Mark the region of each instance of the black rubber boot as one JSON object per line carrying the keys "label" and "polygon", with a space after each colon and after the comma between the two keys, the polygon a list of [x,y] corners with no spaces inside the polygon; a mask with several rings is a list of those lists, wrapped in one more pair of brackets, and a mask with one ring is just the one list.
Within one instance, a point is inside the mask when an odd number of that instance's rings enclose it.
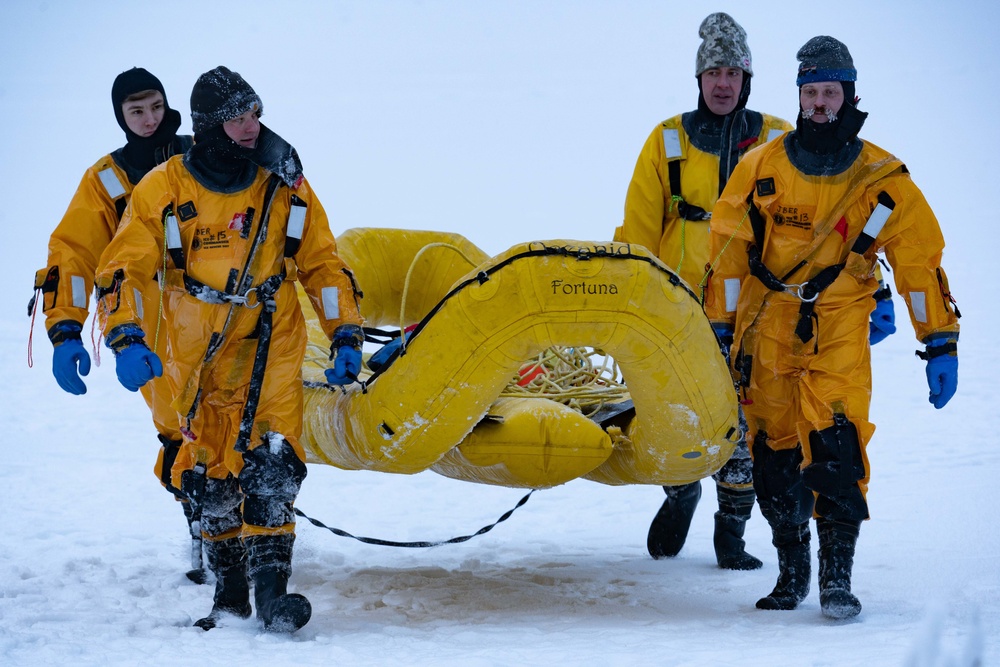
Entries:
{"label": "black rubber boot", "polygon": [[684,546],[694,513],[702,494],[701,481],[684,485],[663,487],[667,497],[652,521],[647,537],[647,550],[654,559],[676,556]]}
{"label": "black rubber boot", "polygon": [[254,597],[257,617],[266,631],[289,633],[294,632],[305,625],[311,617],[311,606],[307,598],[299,594],[287,594],[287,584],[291,571],[291,559],[294,534],[254,536],[246,539],[249,558],[249,572],[255,587]]}
{"label": "black rubber boot", "polygon": [[220,618],[228,614],[243,619],[249,618],[252,612],[249,599],[249,586],[247,576],[247,552],[239,537],[235,537],[215,542],[209,541],[205,542],[205,551],[208,557],[209,567],[216,576],[216,585],[213,608],[207,617],[197,620],[194,625],[207,631],[215,627]]}
{"label": "black rubber boot", "polygon": [[767,610],[793,610],[805,599],[809,591],[811,572],[810,532],[808,522],[788,529],[773,529],[773,543],[777,550],[779,569],[779,575],[773,591],[767,596],[757,601],[756,608]]}
{"label": "black rubber boot", "polygon": [[206,572],[203,563],[203,542],[201,534],[200,517],[200,512],[196,510],[195,505],[189,501],[181,501],[181,505],[188,524],[189,533],[191,537],[191,569],[186,574],[187,578],[197,584],[204,584],[207,580]]}
{"label": "black rubber boot", "polygon": [[719,511],[715,513],[715,527],[713,541],[719,567],[731,570],[756,570],[763,566],[762,561],[746,552],[743,538],[747,520],[750,518],[756,495],[752,487],[737,489],[717,484]]}
{"label": "black rubber boot", "polygon": [[862,606],[858,598],[851,593],[851,578],[855,549],[861,522],[845,521],[837,521],[818,517],[817,526],[819,541],[818,560],[821,610],[824,616],[839,620],[856,617],[861,611]]}

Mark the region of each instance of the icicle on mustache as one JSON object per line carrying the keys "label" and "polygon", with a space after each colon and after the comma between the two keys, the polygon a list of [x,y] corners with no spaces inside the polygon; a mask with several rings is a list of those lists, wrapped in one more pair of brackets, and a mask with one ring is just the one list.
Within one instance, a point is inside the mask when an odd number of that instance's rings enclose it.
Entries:
{"label": "icicle on mustache", "polygon": [[805,120],[810,120],[814,114],[818,113],[827,117],[828,122],[835,122],[838,117],[834,111],[824,106],[820,106],[807,109],[801,110],[801,118]]}

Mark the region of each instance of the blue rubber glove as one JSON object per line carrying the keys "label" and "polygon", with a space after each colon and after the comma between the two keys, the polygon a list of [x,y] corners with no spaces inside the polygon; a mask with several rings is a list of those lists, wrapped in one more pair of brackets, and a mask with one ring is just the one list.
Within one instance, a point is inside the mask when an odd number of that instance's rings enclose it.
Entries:
{"label": "blue rubber glove", "polygon": [[361,369],[362,354],[361,350],[364,339],[363,329],[358,325],[339,325],[333,334],[331,346],[331,357],[334,361],[334,367],[324,372],[329,384],[342,386],[351,384],[357,380],[357,376]]}
{"label": "blue rubber glove", "polygon": [[386,365],[390,358],[402,345],[402,337],[392,340],[370,356],[367,365],[372,372],[377,372]]}
{"label": "blue rubber glove", "polygon": [[144,333],[141,328],[133,324],[117,326],[107,334],[106,345],[114,352],[116,359],[116,374],[121,384],[130,391],[137,391],[154,377],[162,377],[163,370],[162,363],[158,356],[148,348],[144,340]]}
{"label": "blue rubber glove", "polygon": [[163,368],[159,357],[154,353],[142,342],[137,342],[129,345],[116,354],[116,374],[121,384],[130,391],[137,391],[154,377],[162,376]]}
{"label": "blue rubber glove", "polygon": [[869,341],[870,345],[874,345],[883,340],[890,335],[894,334],[896,330],[893,302],[891,296],[886,299],[877,299],[875,308],[871,314],[870,318],[869,333]]}
{"label": "blue rubber glove", "polygon": [[86,394],[87,388],[80,376],[87,376],[91,368],[91,360],[79,337],[66,339],[62,342],[54,345],[52,363],[53,374],[59,385],[64,391],[76,395]]}
{"label": "blue rubber glove", "polygon": [[362,352],[350,346],[341,346],[337,350],[334,362],[334,367],[331,369],[326,369],[325,373],[328,383],[334,385],[349,385],[356,381],[361,368]]}
{"label": "blue rubber glove", "polygon": [[734,330],[733,326],[727,323],[712,323],[712,327],[718,340],[722,353],[728,365],[730,358],[730,351],[734,341]]}
{"label": "blue rubber glove", "polygon": [[922,354],[918,352],[919,356],[927,361],[926,373],[930,392],[929,401],[938,409],[942,409],[957,392],[958,376],[957,341],[954,336],[947,336],[930,339],[925,339],[926,351]]}

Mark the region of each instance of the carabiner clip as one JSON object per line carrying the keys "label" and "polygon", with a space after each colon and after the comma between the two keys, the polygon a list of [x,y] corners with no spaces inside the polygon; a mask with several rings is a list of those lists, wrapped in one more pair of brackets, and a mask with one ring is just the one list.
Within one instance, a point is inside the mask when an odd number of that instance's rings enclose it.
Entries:
{"label": "carabiner clip", "polygon": [[803,295],[803,289],[810,285],[807,283],[800,283],[798,284],[786,284],[785,289],[803,302],[808,303],[814,302],[818,298],[819,292],[814,293],[811,297],[808,298]]}

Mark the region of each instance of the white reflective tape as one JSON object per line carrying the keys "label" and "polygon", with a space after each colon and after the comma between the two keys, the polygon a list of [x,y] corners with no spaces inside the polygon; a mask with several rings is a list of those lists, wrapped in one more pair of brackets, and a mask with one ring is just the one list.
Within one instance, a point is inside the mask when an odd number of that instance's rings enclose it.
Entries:
{"label": "white reflective tape", "polygon": [[926,294],[923,292],[910,292],[909,297],[911,308],[914,318],[917,322],[926,323],[927,321],[926,298]]}
{"label": "white reflective tape", "polygon": [[141,319],[145,318],[144,317],[143,299],[141,291],[137,288],[133,288],[134,297],[135,305],[137,316]]}
{"label": "white reflective tape", "polygon": [[307,207],[293,204],[290,208],[287,226],[286,236],[295,239],[301,239],[303,231]]}
{"label": "white reflective tape", "polygon": [[765,143],[769,142],[774,139],[784,134],[785,130],[778,128],[769,128],[765,141]]}
{"label": "white reflective tape", "polygon": [[339,289],[336,287],[324,287],[321,292],[323,310],[325,319],[339,319]]}
{"label": "white reflective tape", "polygon": [[737,306],[740,289],[740,280],[734,278],[724,280],[725,307],[727,312],[735,312]]}
{"label": "white reflective tape", "polygon": [[873,239],[878,236],[888,218],[893,211],[880,203],[878,203],[869,218],[862,232]]}
{"label": "white reflective tape", "polygon": [[80,308],[86,308],[89,300],[83,276],[71,275],[71,283],[72,301],[73,307]]}
{"label": "white reflective tape", "polygon": [[99,172],[99,177],[109,196],[113,200],[125,194],[126,190],[112,169],[109,167]]}
{"label": "white reflective tape", "polygon": [[168,249],[177,249],[181,248],[181,239],[178,222],[173,214],[169,213],[166,219],[166,241]]}
{"label": "white reflective tape", "polygon": [[678,129],[663,129],[663,139],[665,155],[668,158],[675,158],[682,157],[681,146]]}

